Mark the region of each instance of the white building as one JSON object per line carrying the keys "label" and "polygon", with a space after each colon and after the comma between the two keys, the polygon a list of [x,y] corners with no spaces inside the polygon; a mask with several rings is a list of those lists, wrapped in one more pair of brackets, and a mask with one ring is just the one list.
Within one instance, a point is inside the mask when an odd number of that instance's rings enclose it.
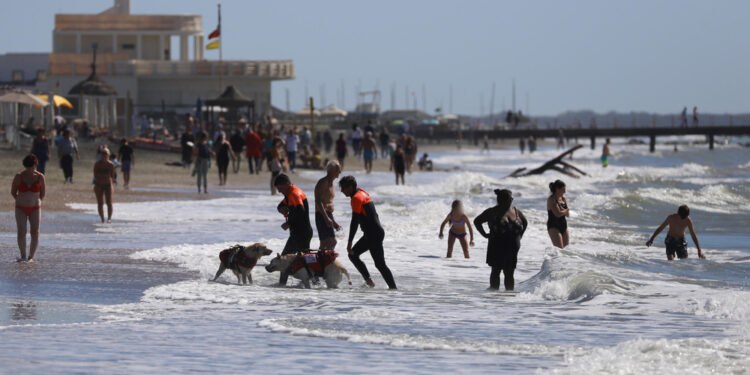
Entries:
{"label": "white building", "polygon": [[[248,60],[224,61],[209,61],[204,59],[203,52],[205,42],[200,15],[130,15],[130,0],[116,0],[113,7],[99,14],[56,14],[54,27],[52,53],[16,54],[0,55],[0,85],[10,85],[46,91],[53,91],[65,95],[78,82],[85,79],[91,72],[92,46],[97,45],[97,74],[117,90],[118,131],[125,125],[125,98],[130,95],[135,113],[146,111],[160,111],[163,103],[167,109],[182,113],[192,112],[199,97],[204,100],[218,97],[226,85],[233,85],[245,96],[254,101],[257,116],[270,112],[272,80],[294,79],[294,66],[291,60],[254,61]],[[68,98],[74,103],[77,98]]]}

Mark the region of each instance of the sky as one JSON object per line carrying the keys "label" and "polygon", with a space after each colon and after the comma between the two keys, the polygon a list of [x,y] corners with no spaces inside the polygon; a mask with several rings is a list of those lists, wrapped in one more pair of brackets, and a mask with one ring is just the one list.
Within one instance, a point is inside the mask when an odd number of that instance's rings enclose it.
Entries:
{"label": "sky", "polygon": [[[271,103],[285,110],[287,89],[293,111],[303,108],[307,92],[319,104],[334,104],[351,110],[357,102],[357,91],[381,90],[381,109],[391,109],[393,91],[396,109],[415,107],[433,113],[439,106],[444,112],[479,115],[512,107],[511,82],[516,81],[516,108],[534,115],[553,115],[572,110],[673,113],[697,105],[701,113],[746,113],[750,105],[750,1],[695,1],[691,0],[631,1],[564,1],[438,0],[318,1],[296,0],[278,1],[222,0],[223,59],[294,60],[296,80],[273,82]],[[12,11],[0,12],[0,52],[51,52],[55,13],[98,13],[113,4],[107,0],[36,0],[12,2]],[[131,0],[132,14],[202,14],[205,36],[217,26],[216,1],[154,0]],[[207,59],[218,59],[217,51],[204,51]],[[497,88],[492,102],[492,84]]]}

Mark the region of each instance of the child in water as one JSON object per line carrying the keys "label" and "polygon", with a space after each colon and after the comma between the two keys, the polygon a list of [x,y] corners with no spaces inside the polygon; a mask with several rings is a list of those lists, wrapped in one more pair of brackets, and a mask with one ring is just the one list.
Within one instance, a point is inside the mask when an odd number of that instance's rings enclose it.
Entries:
{"label": "child in water", "polygon": [[[471,223],[464,212],[461,200],[453,200],[451,211],[440,225],[439,239],[443,239],[443,231],[446,224],[450,222],[447,253],[446,258],[452,258],[453,247],[456,239],[458,239],[461,244],[465,258],[470,258],[468,248],[469,245],[474,247],[474,235]],[[466,228],[468,226],[470,236],[470,240],[467,244],[466,235],[467,235]]]}
{"label": "child in water", "polygon": [[647,248],[651,246],[656,236],[668,225],[669,229],[665,241],[667,259],[671,261],[676,256],[680,259],[685,259],[688,257],[687,246],[685,239],[685,231],[689,228],[692,239],[697,248],[699,258],[706,259],[702,251],[693,227],[693,223],[689,216],[690,211],[687,205],[683,205],[678,208],[678,213],[669,215],[666,219],[656,230],[646,244]]}

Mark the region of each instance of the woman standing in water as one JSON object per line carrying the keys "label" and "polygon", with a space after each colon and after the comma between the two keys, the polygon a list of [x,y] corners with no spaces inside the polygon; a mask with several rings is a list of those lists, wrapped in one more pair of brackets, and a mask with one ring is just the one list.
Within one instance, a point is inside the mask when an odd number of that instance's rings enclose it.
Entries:
{"label": "woman standing in water", "polygon": [[396,185],[400,184],[399,183],[399,177],[400,177],[402,185],[405,185],[404,177],[406,169],[406,155],[402,149],[401,145],[397,145],[396,148],[391,157],[391,163],[390,170],[395,171]]}
{"label": "woman standing in water", "polygon": [[[490,289],[499,289],[501,270],[505,275],[504,285],[507,291],[512,291],[514,287],[514,273],[517,263],[517,255],[520,248],[520,241],[527,227],[527,221],[522,212],[512,205],[513,199],[511,191],[506,189],[500,190],[496,188],[497,205],[486,210],[474,219],[474,224],[481,235],[488,239],[487,255],[486,262],[491,267],[490,282]],[[490,230],[488,234],[482,226],[487,222]]]}
{"label": "woman standing in water", "polygon": [[94,171],[94,191],[97,199],[98,211],[102,223],[104,223],[103,205],[106,199],[107,210],[108,212],[107,219],[107,223],[111,223],[111,219],[113,211],[112,198],[114,189],[113,184],[115,165],[109,160],[110,156],[110,150],[107,148],[103,148],[100,154],[102,158],[94,164],[93,173]]}
{"label": "woman standing in water", "polygon": [[567,218],[569,214],[568,202],[564,195],[566,192],[566,185],[562,180],[557,180],[549,184],[549,188],[552,194],[547,201],[548,220],[547,221],[547,229],[553,245],[562,249],[569,245],[569,235],[567,225]]}
{"label": "woman standing in water", "polygon": [[[38,246],[40,221],[41,219],[41,203],[45,195],[46,187],[45,178],[43,174],[35,170],[38,164],[37,156],[30,154],[23,159],[23,165],[25,169],[17,174],[14,178],[11,188],[11,194],[15,200],[15,216],[17,224],[17,241],[21,256],[18,260],[20,262],[32,262]],[[26,245],[27,221],[29,222],[31,239],[28,259],[26,256]]]}
{"label": "woman standing in water", "polygon": [[[474,235],[472,226],[464,212],[461,200],[453,200],[451,211],[440,225],[439,239],[443,239],[443,230],[446,224],[450,222],[447,253],[446,258],[452,258],[453,247],[456,239],[458,239],[462,247],[465,258],[470,258],[468,248],[469,245],[474,246]],[[465,238],[467,234],[466,227],[468,226],[470,237],[469,243]]]}

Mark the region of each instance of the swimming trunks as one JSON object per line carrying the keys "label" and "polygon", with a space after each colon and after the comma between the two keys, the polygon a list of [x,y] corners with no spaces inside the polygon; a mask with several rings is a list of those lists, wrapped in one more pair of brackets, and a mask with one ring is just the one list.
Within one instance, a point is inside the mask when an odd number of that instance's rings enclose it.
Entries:
{"label": "swimming trunks", "polygon": [[667,256],[671,256],[673,257],[676,255],[679,259],[683,259],[688,258],[687,243],[684,237],[677,238],[670,236],[665,237],[666,252]]}
{"label": "swimming trunks", "polygon": [[371,149],[365,149],[363,153],[363,157],[365,161],[372,161],[374,158],[375,154],[373,150]]}
{"label": "swimming trunks", "polygon": [[602,154],[601,159],[602,166],[608,166],[608,157],[607,155],[603,155]]}
{"label": "swimming trunks", "polygon": [[[327,225],[322,212],[316,211],[315,216],[316,229],[317,229],[320,240],[336,237],[335,236],[334,228]],[[333,217],[332,213],[326,211],[325,214],[333,221]]]}
{"label": "swimming trunks", "polygon": [[130,172],[131,170],[131,161],[129,160],[123,160],[121,166],[122,173],[123,172]]}

